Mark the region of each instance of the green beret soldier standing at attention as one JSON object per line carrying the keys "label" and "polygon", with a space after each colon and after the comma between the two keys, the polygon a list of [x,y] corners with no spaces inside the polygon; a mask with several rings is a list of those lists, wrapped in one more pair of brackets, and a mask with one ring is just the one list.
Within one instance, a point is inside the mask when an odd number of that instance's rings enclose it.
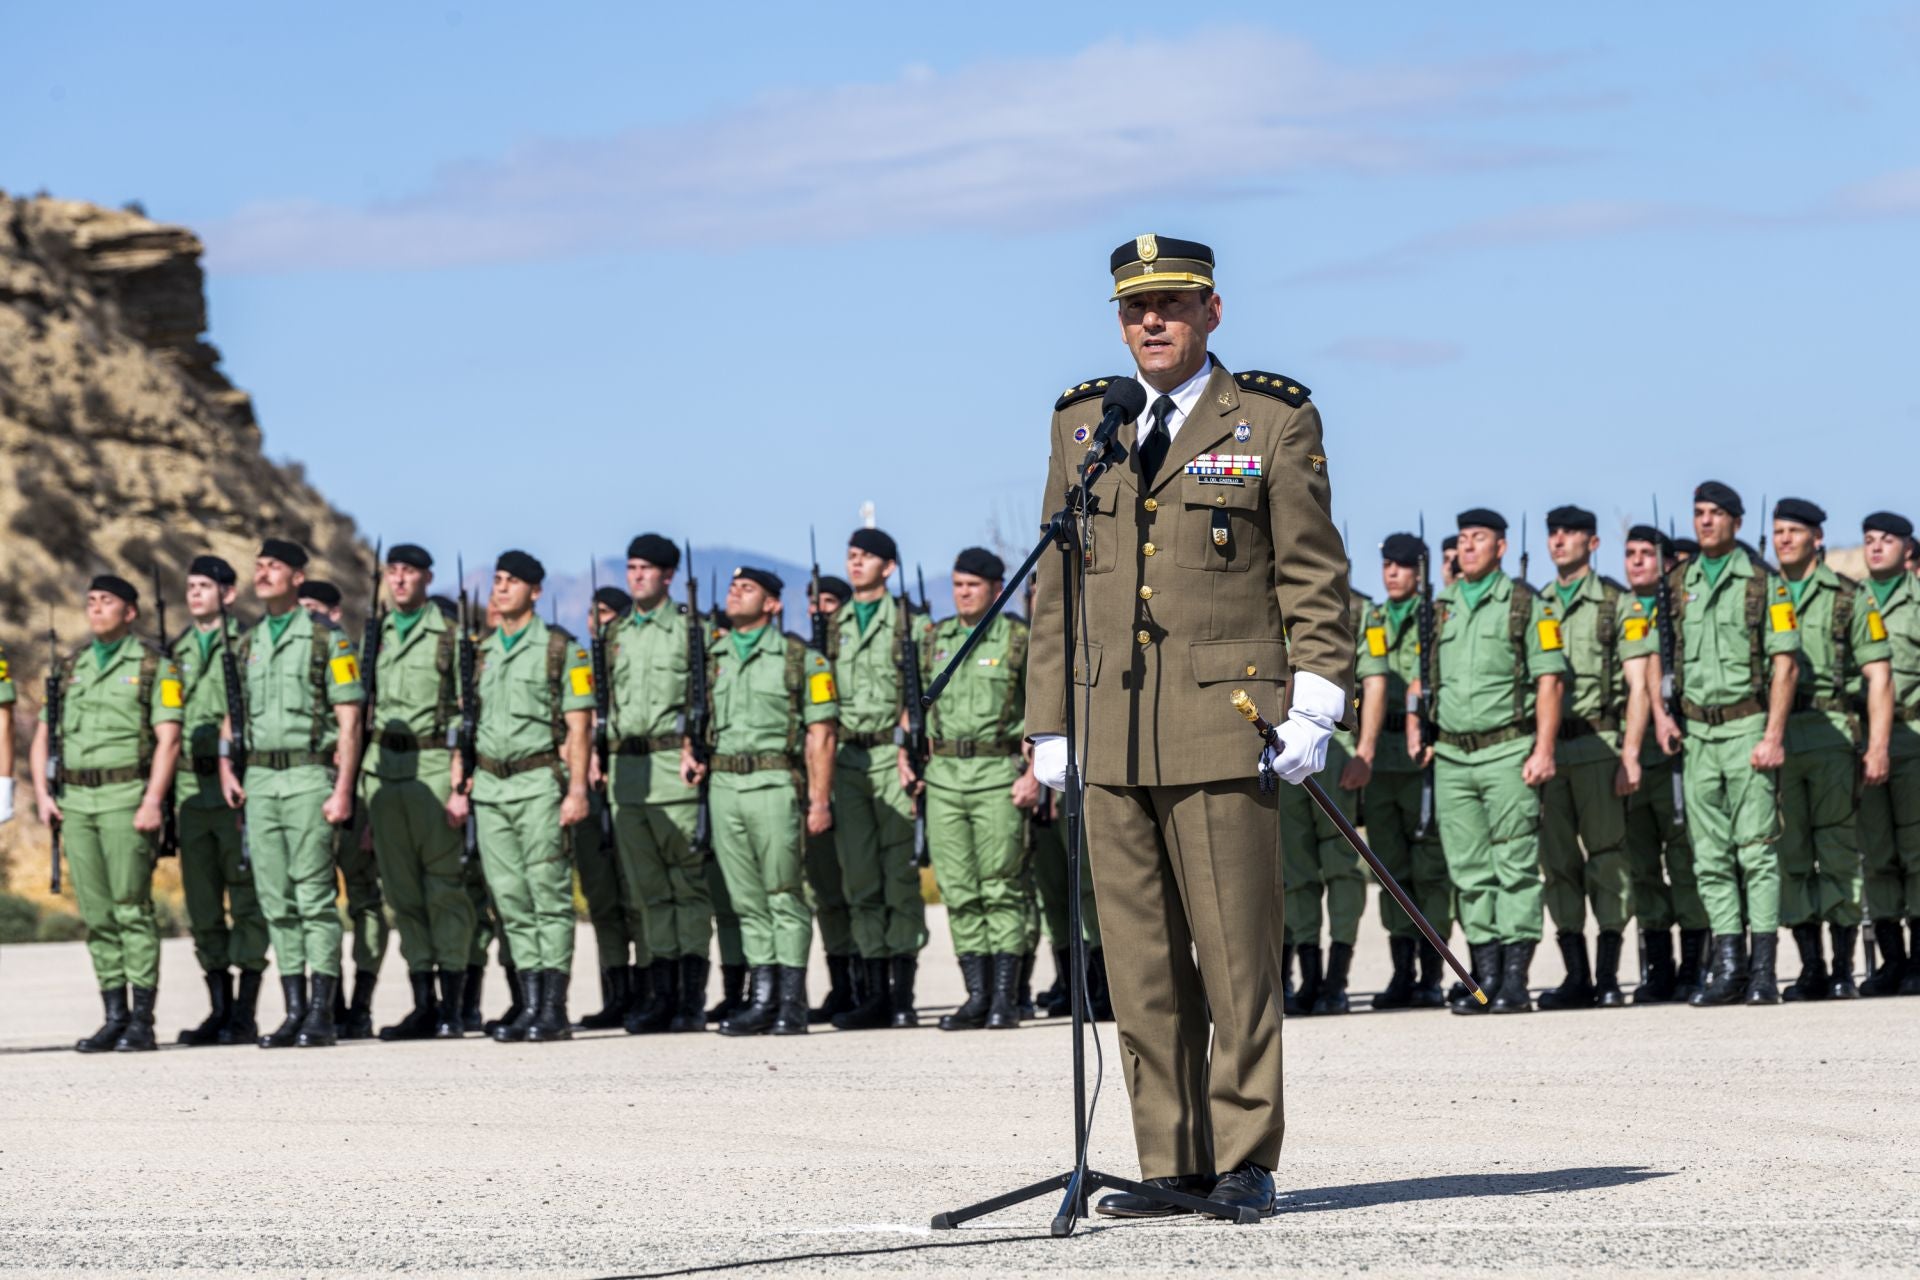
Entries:
{"label": "green beret soldier standing at attention", "polygon": [[159,929],[150,891],[158,837],[163,825],[163,801],[172,782],[180,745],[183,688],[174,661],[131,634],[139,610],[137,589],[121,577],[103,573],[92,580],[85,599],[92,644],[59,662],[51,677],[62,684],[60,799],[52,797],[46,775],[52,744],[44,706],[30,751],[40,820],[62,822],[66,855],[105,1012],[103,1026],[74,1046],[81,1053],[143,1051],[158,1048],[153,1028],[159,972]]}
{"label": "green beret soldier standing at attention", "polygon": [[[831,829],[821,835],[807,835],[805,856],[809,906],[814,916],[829,975],[829,989],[821,1004],[809,1011],[809,1023],[821,1024],[855,1007],[854,972],[860,960],[855,946],[834,833]],[[852,597],[852,586],[840,577],[821,575],[814,593],[814,584],[809,584],[809,605],[815,627],[810,633],[832,635],[833,617]]]}
{"label": "green beret soldier standing at attention", "polygon": [[[1914,526],[1904,515],[1883,511],[1870,514],[1862,524],[1869,577],[1855,602],[1855,612],[1867,614],[1870,634],[1885,637],[1891,648],[1892,703],[1885,782],[1876,781],[1875,740],[1871,733],[1865,780],[1859,803],[1859,838],[1866,855],[1865,888],[1867,910],[1882,958],[1880,966],[1859,986],[1862,996],[1920,995],[1920,582],[1916,582]],[[1836,958],[1836,971],[1851,970],[1851,955]],[[1901,937],[1901,917],[1908,920],[1910,940]]]}
{"label": "green beret soldier standing at attention", "polygon": [[[650,1019],[659,1006],[652,993],[644,902],[637,887],[629,884],[622,872],[613,826],[612,799],[606,792],[608,777],[601,772],[600,750],[605,742],[611,767],[612,727],[596,714],[593,751],[590,756],[589,818],[571,828],[570,846],[581,893],[593,931],[600,978],[602,1009],[576,1019],[575,1029],[600,1030],[624,1026],[629,1015]],[[596,676],[596,698],[606,699],[613,680],[600,681],[600,675],[610,672],[602,646],[610,646],[609,635],[632,611],[632,596],[618,587],[603,585],[595,589],[587,605],[586,622]]]}

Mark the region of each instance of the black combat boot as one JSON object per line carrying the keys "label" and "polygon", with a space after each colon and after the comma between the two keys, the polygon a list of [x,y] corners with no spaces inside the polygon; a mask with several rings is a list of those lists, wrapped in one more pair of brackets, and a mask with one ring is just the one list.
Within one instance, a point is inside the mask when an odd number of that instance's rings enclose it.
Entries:
{"label": "black combat boot", "polygon": [[770,1033],[777,1036],[803,1035],[808,1033],[810,1014],[806,989],[807,968],[794,966],[777,966],[776,984],[777,994],[777,1012]]}
{"label": "black combat boot", "polygon": [[156,989],[133,986],[130,990],[130,1010],[128,1022],[112,1047],[117,1052],[153,1051],[157,1049],[154,1027],[154,1010],[157,993]]}
{"label": "black combat boot", "polygon": [[834,1016],[853,1007],[851,968],[853,963],[852,957],[828,955],[826,961],[829,978],[829,990],[820,1006],[809,1011],[810,1024],[829,1023]]}
{"label": "black combat boot", "polygon": [[1021,957],[1011,954],[1002,953],[991,956],[991,991],[990,1006],[985,1025],[989,1029],[1017,1029],[1020,1022],[1018,1002],[1018,979]]}
{"label": "black combat boot", "polygon": [[705,997],[710,970],[708,957],[701,955],[683,955],[678,962],[675,1011],[669,1022],[668,1030],[673,1033],[703,1032],[706,1026]]}
{"label": "black combat boot", "polygon": [[1898,994],[1907,968],[1907,957],[1904,937],[1898,920],[1875,919],[1872,923],[1874,938],[1880,954],[1880,964],[1858,985],[1859,994],[1864,997],[1892,996]]}
{"label": "black combat boot", "polygon": [[1018,981],[1016,989],[1016,1002],[1020,1019],[1025,1020],[1037,1017],[1037,1010],[1032,991],[1032,978],[1036,965],[1036,953],[1029,951],[1021,955]]}
{"label": "black combat boot", "polygon": [[1088,1018],[1095,1021],[1113,1021],[1115,1017],[1104,955],[1104,947],[1093,947],[1088,952],[1086,974],[1088,990]]}
{"label": "black combat boot", "polygon": [[1302,1011],[1297,998],[1294,976],[1294,965],[1297,953],[1297,945],[1288,941],[1281,947],[1283,1012],[1284,1016],[1299,1016]]}
{"label": "black combat boot", "polygon": [[1617,930],[1604,930],[1598,936],[1595,957],[1595,1005],[1602,1008],[1624,1007],[1628,1002],[1619,985],[1618,972],[1624,944],[1623,934]]}
{"label": "black combat boot", "polygon": [[1389,948],[1393,971],[1388,986],[1372,997],[1371,1004],[1375,1010],[1397,1010],[1412,1007],[1415,981],[1414,965],[1415,939],[1407,937],[1389,937]]}
{"label": "black combat boot", "polygon": [[1824,957],[1820,927],[1817,921],[1793,925],[1791,931],[1802,965],[1799,976],[1779,994],[1785,1003],[1823,1000],[1827,998],[1832,980]]}
{"label": "black combat boot", "polygon": [[1412,1008],[1440,1008],[1446,1005],[1446,996],[1441,984],[1444,976],[1444,963],[1438,949],[1422,937],[1419,941],[1419,977],[1411,993],[1410,1003]]}
{"label": "black combat boot", "polygon": [[[1566,969],[1566,977],[1559,987],[1543,992],[1539,1000],[1539,1008],[1544,1011],[1592,1008],[1596,997],[1583,934],[1564,930],[1556,936]],[[1507,1012],[1496,1004],[1495,1012]]]}
{"label": "black combat boot", "polygon": [[1854,979],[1853,958],[1858,926],[1829,925],[1832,948],[1831,980],[1828,998],[1837,999],[1857,999],[1860,993]]}
{"label": "black combat boot", "polygon": [[748,967],[744,964],[735,965],[723,963],[721,967],[723,992],[721,1000],[706,1010],[705,1021],[711,1023],[717,1022],[745,1007]]}
{"label": "black combat boot", "polygon": [[901,1029],[916,1027],[919,1023],[915,1003],[915,987],[917,972],[917,956],[895,956],[890,961],[889,983],[891,988],[890,1005],[890,1026]]}
{"label": "black combat boot", "polygon": [[1674,957],[1672,933],[1670,929],[1642,930],[1640,937],[1640,944],[1646,975],[1631,999],[1635,1005],[1649,1005],[1669,1002],[1675,998],[1677,977]]}
{"label": "black combat boot", "polygon": [[101,989],[104,1018],[103,1024],[90,1035],[77,1041],[73,1047],[79,1053],[95,1053],[111,1051],[125,1031],[130,1020],[126,986],[121,985]]}
{"label": "black combat boot", "polygon": [[1479,944],[1469,944],[1472,974],[1489,1003],[1483,1004],[1461,983],[1458,996],[1449,998],[1449,1007],[1453,1013],[1464,1015],[1479,1015],[1488,1013],[1502,981],[1505,950],[1503,943],[1495,941]]}
{"label": "black combat boot", "polygon": [[293,1047],[308,1013],[307,980],[304,975],[294,976],[281,975],[285,1016],[283,1023],[273,1031],[260,1037],[257,1042],[261,1048],[276,1048]]}
{"label": "black combat boot", "polygon": [[377,972],[358,968],[355,973],[353,995],[344,1020],[336,1029],[340,1040],[356,1040],[372,1038],[374,1034],[372,1010],[373,997],[378,978]]}
{"label": "black combat boot", "polygon": [[579,1028],[585,1030],[603,1030],[622,1026],[634,1002],[631,968],[623,964],[600,969],[600,978],[603,1008],[597,1012],[583,1016],[578,1023]]}
{"label": "black combat boot", "polygon": [[524,1041],[538,1013],[542,998],[544,975],[540,970],[509,969],[509,986],[514,990],[514,1002],[509,1011],[512,1017],[503,1017],[489,1033],[497,1043],[511,1043]]}
{"label": "black combat boot", "polygon": [[522,973],[514,966],[508,965],[503,967],[510,1000],[509,1008],[497,1019],[486,1020],[483,1027],[485,1034],[496,1036],[501,1027],[516,1023],[522,1023],[521,1035],[511,1038],[518,1039],[523,1037],[528,1000]]}
{"label": "black combat boot", "polygon": [[301,1023],[295,1042],[298,1047],[330,1047],[336,1043],[338,1036],[337,1026],[334,1020],[335,999],[341,980],[336,976],[314,973],[311,979],[311,991],[306,1018]]}
{"label": "black combat boot", "polygon": [[978,1029],[985,1026],[992,999],[987,956],[969,954],[956,957],[968,998],[951,1013],[940,1017],[937,1026],[943,1031]]}
{"label": "black combat boot", "polygon": [[1714,935],[1708,969],[1703,986],[1688,1001],[1694,1007],[1720,1006],[1738,1003],[1745,995],[1747,964],[1744,934]]}
{"label": "black combat boot", "polygon": [[1071,962],[1069,948],[1056,946],[1051,949],[1055,967],[1055,977],[1052,986],[1039,994],[1037,1001],[1037,1012],[1044,1017],[1065,1017],[1071,1014],[1071,998],[1069,988],[1070,966]]}
{"label": "black combat boot", "polygon": [[623,1025],[629,1034],[666,1033],[674,1016],[676,1003],[673,994],[676,983],[676,965],[672,960],[656,959],[647,967],[646,987],[653,995],[645,1005],[636,1000]]}
{"label": "black combat boot", "polygon": [[839,1030],[858,1030],[883,1028],[890,1025],[891,1009],[889,990],[889,962],[884,959],[861,959],[856,961],[859,976],[856,985],[857,1004],[853,1008],[833,1018],[832,1025]]}
{"label": "black combat boot", "polygon": [[408,978],[414,1006],[399,1022],[379,1030],[378,1039],[386,1042],[431,1038],[436,1035],[440,1019],[440,1013],[435,999],[434,976],[431,970],[417,972],[409,971]]}
{"label": "black combat boot", "polygon": [[541,997],[539,1011],[531,1021],[524,1036],[528,1043],[563,1041],[572,1039],[572,1029],[567,1007],[570,973],[562,970],[544,970],[541,979]]}
{"label": "black combat boot", "polygon": [[1323,980],[1321,947],[1316,943],[1297,945],[1296,952],[1300,973],[1300,980],[1294,995],[1295,1016],[1308,1016],[1312,1014],[1320,993]]}
{"label": "black combat boot", "polygon": [[466,968],[440,969],[438,977],[440,996],[432,1036],[441,1039],[464,1038],[465,1024],[463,1013],[468,972]]}
{"label": "black combat boot", "polygon": [[208,1046],[220,1044],[220,1033],[227,1025],[232,1015],[233,1005],[233,977],[230,970],[224,968],[205,973],[204,978],[210,1001],[210,1013],[198,1026],[180,1031],[176,1043],[189,1046]]}
{"label": "black combat boot", "polygon": [[1353,949],[1351,944],[1335,941],[1328,948],[1326,973],[1311,1010],[1313,1016],[1350,1013],[1350,1001],[1347,989]]}
{"label": "black combat boot", "polygon": [[[1499,993],[1492,997],[1491,1011],[1496,1014],[1532,1012],[1533,1008],[1528,983],[1530,966],[1537,944],[1532,941],[1517,941],[1504,944]],[[1584,962],[1584,945],[1581,956]]]}
{"label": "black combat boot", "polygon": [[259,970],[241,970],[231,1015],[226,1025],[220,1030],[218,1042],[223,1045],[257,1045],[259,1034],[256,1018],[257,1004],[263,981],[263,972]]}
{"label": "black combat boot", "polygon": [[465,971],[466,978],[460,1010],[462,1030],[467,1033],[483,1033],[487,1030],[482,1010],[482,1003],[485,965],[468,965]]}
{"label": "black combat boot", "polygon": [[1906,972],[1897,991],[1901,995],[1920,995],[1920,916],[1908,920],[1910,939]]}
{"label": "black combat boot", "polygon": [[718,1028],[722,1035],[736,1037],[759,1035],[770,1031],[778,1017],[778,966],[760,965],[752,967],[750,977],[751,1002],[741,1009],[723,1019]]}
{"label": "black combat boot", "polygon": [[1768,1005],[1781,1003],[1781,996],[1777,985],[1776,970],[1778,937],[1776,932],[1754,932],[1752,939],[1752,949],[1745,1002],[1750,1005]]}
{"label": "black combat boot", "polygon": [[1692,997],[1703,989],[1706,980],[1707,954],[1711,940],[1711,931],[1707,929],[1683,929],[1680,934],[1680,954],[1677,968],[1674,998],[1691,1003]]}

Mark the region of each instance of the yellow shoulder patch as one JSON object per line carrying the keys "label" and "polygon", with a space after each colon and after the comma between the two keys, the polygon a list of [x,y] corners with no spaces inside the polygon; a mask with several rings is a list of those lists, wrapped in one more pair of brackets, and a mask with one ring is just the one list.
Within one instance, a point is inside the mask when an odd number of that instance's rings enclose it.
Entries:
{"label": "yellow shoulder patch", "polygon": [[574,696],[588,696],[594,692],[592,671],[590,666],[573,666],[569,671],[570,690]]}
{"label": "yellow shoulder patch", "polygon": [[10,680],[10,667],[8,661],[4,659],[0,659],[0,681]]}
{"label": "yellow shoulder patch", "polygon": [[160,681],[160,690],[162,706],[169,709],[178,709],[183,706],[182,683],[178,678],[168,678]]}
{"label": "yellow shoulder patch", "polygon": [[1770,607],[1771,629],[1777,633],[1793,631],[1797,629],[1797,616],[1793,605],[1790,601],[1773,603]]}
{"label": "yellow shoulder patch", "polygon": [[813,673],[808,682],[809,698],[812,705],[820,705],[837,700],[837,692],[833,674],[829,671]]}
{"label": "yellow shoulder patch", "polygon": [[[1870,610],[1867,615],[1867,624],[1870,640],[1877,642],[1886,640],[1888,635],[1882,616],[1878,610]],[[0,679],[5,678],[4,662],[0,662]]]}
{"label": "yellow shoulder patch", "polygon": [[1562,638],[1559,622],[1551,617],[1543,617],[1538,624],[1538,634],[1540,646],[1543,651],[1556,651],[1562,649]]}
{"label": "yellow shoulder patch", "polygon": [[1384,627],[1373,626],[1366,628],[1366,640],[1369,655],[1375,657],[1385,656],[1387,651],[1386,634]]}
{"label": "yellow shoulder patch", "polygon": [[1650,628],[1650,620],[1644,617],[1629,617],[1623,621],[1623,638],[1629,642],[1638,642],[1645,638]]}
{"label": "yellow shoulder patch", "polygon": [[350,655],[333,658],[329,664],[334,684],[343,685],[355,683],[360,678],[356,658]]}

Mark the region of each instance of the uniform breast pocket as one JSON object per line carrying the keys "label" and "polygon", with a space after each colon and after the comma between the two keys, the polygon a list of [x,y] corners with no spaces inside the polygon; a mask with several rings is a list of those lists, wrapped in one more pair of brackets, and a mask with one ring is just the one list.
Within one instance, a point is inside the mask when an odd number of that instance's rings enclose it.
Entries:
{"label": "uniform breast pocket", "polygon": [[1080,531],[1087,573],[1110,573],[1118,565],[1122,551],[1118,513],[1122,504],[1121,486],[1116,473],[1110,470],[1094,484],[1092,491],[1093,509]]}
{"label": "uniform breast pocket", "polygon": [[1264,535],[1260,528],[1262,493],[1258,477],[1207,477],[1184,475],[1180,479],[1182,507],[1176,550],[1176,563],[1184,568],[1226,572],[1246,572],[1251,565],[1254,540]]}
{"label": "uniform breast pocket", "polygon": [[249,714],[255,714],[271,705],[269,698],[269,678],[266,661],[250,656],[244,668],[243,678],[246,695],[246,704]]}
{"label": "uniform breast pocket", "polygon": [[535,680],[515,679],[507,682],[507,707],[516,721],[543,724],[551,724],[552,710],[549,700],[550,691],[544,678]]}

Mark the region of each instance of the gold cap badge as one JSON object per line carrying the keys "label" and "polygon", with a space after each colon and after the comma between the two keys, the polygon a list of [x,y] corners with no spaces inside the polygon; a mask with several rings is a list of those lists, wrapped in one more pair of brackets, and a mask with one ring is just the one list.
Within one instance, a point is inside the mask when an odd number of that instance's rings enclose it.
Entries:
{"label": "gold cap badge", "polygon": [[1144,263],[1154,261],[1158,255],[1158,248],[1155,234],[1146,234],[1136,237],[1136,252],[1138,256],[1138,260]]}

